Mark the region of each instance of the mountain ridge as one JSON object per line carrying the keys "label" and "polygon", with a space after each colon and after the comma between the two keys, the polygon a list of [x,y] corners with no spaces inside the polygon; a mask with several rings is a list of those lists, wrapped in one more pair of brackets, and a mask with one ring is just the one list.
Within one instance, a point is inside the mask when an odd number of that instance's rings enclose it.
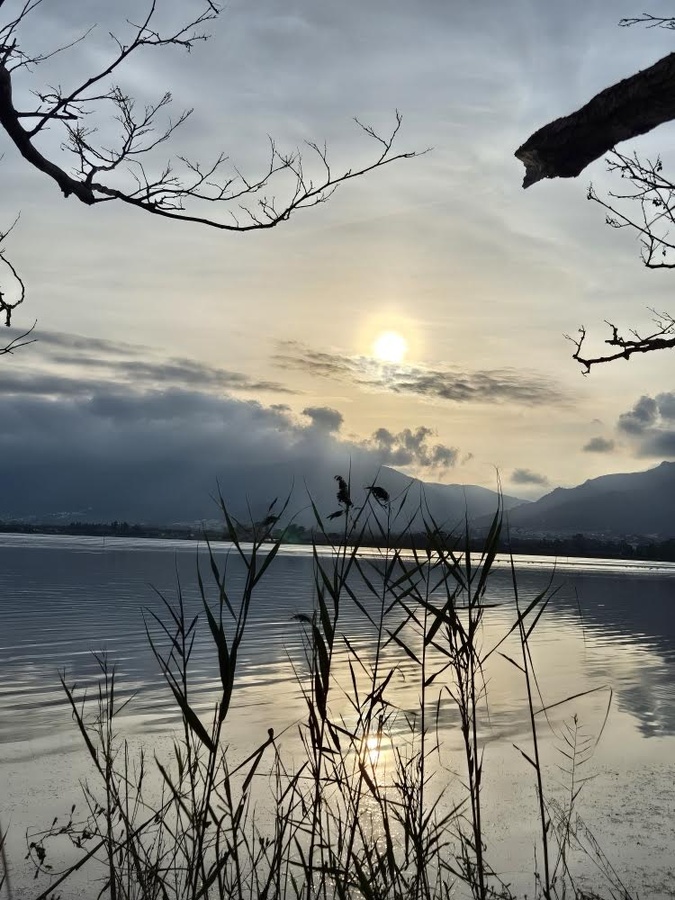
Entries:
{"label": "mountain ridge", "polygon": [[629,473],[613,473],[590,479],[573,488],[557,488],[532,503],[511,509],[508,514],[510,528],[529,533],[569,534],[575,533],[611,535],[615,537],[633,535],[667,538],[675,537],[675,462],[664,461],[650,469]]}
{"label": "mountain ridge", "polygon": [[[262,520],[268,513],[269,504],[278,496],[277,511],[292,491],[286,515],[307,529],[316,525],[312,502],[329,530],[339,530],[339,522],[328,517],[339,510],[337,475],[350,481],[353,504],[357,507],[366,499],[369,486],[376,483],[392,496],[392,511],[400,513],[391,529],[424,531],[426,515],[445,531],[463,531],[467,523],[473,531],[489,527],[499,502],[499,492],[481,486],[420,481],[388,466],[376,466],[344,457],[316,456],[311,467],[305,462],[290,463],[286,460],[272,467],[241,461],[221,471],[217,483],[205,473],[199,480],[184,479],[172,468],[157,467],[154,481],[130,471],[111,484],[81,472],[76,484],[51,481],[50,490],[30,491],[16,479],[6,482],[0,520],[33,523],[98,522],[127,521],[143,525],[194,526],[223,520],[216,499],[219,489],[231,514],[241,521]],[[588,480],[574,487],[557,487],[534,502],[506,494],[500,499],[512,532],[523,537],[585,535],[613,539],[633,536],[666,539],[675,537],[675,462],[665,461],[650,469],[629,473],[612,473]],[[157,483],[166,483],[167,489],[159,493]]]}

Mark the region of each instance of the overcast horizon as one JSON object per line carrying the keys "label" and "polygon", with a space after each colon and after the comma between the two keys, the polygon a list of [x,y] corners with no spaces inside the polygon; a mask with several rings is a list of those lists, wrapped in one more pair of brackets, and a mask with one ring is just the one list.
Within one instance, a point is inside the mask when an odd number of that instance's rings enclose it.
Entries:
{"label": "overcast horizon", "polygon": [[[643,12],[624,0],[546,5],[528,1],[469,5],[428,0],[414,8],[398,0],[331,7],[299,0],[289,6],[233,0],[210,29],[213,37],[187,55],[171,49],[139,53],[124,72],[124,85],[143,105],[171,90],[175,115],[192,106],[196,112],[157,153],[160,161],[181,153],[206,160],[223,151],[250,176],[263,165],[269,134],[283,148],[325,140],[336,171],[364,164],[375,151],[352,116],[387,134],[399,109],[404,119],[395,150],[427,152],[343,185],[328,201],[266,232],[235,234],[169,221],[112,203],[86,208],[29,165],[2,132],[0,171],[3,187],[1,230],[21,216],[2,248],[26,281],[27,294],[4,341],[36,323],[36,342],[0,359],[0,406],[3,496],[0,518],[49,508],[78,511],[61,501],[96,494],[101,505],[143,495],[148,518],[197,490],[209,494],[246,469],[251,484],[285,496],[294,478],[350,465],[390,466],[427,481],[497,487],[497,470],[505,493],[528,499],[608,473],[644,470],[675,458],[675,390],[671,350],[596,367],[585,378],[565,335],[585,326],[595,347],[602,348],[609,320],[625,331],[648,328],[654,310],[669,310],[675,274],[644,269],[635,235],[606,227],[602,208],[585,200],[590,181],[601,196],[619,187],[601,159],[575,179],[548,180],[522,191],[523,167],[513,152],[538,127],[581,106],[600,90],[673,51],[674,35],[662,29],[617,28],[619,18]],[[82,79],[110,53],[109,30],[120,30],[132,5],[44,1],[25,23],[23,42],[37,53],[62,44],[95,23],[89,37],[13,84],[24,106],[36,85]],[[675,125],[671,123],[622,148],[662,159],[675,172]],[[656,1],[647,11],[667,16],[669,4]],[[169,20],[180,4],[167,0],[162,7]]]}

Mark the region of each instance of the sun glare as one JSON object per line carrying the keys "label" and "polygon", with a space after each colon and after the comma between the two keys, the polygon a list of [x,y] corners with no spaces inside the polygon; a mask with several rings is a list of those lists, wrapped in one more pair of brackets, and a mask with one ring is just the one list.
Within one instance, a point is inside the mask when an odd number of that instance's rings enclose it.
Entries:
{"label": "sun glare", "polygon": [[368,763],[371,770],[371,776],[384,774],[384,767],[386,763],[386,749],[384,736],[380,733],[373,732],[362,737],[361,752],[362,763]]}
{"label": "sun glare", "polygon": [[373,344],[373,351],[376,358],[382,362],[393,363],[400,363],[404,358],[408,349],[408,344],[404,337],[397,332],[391,331],[386,331],[379,335]]}

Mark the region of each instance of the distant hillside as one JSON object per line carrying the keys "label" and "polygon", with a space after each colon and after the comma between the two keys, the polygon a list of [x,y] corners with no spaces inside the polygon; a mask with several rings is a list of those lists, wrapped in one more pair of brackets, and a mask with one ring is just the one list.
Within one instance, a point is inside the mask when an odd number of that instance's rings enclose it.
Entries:
{"label": "distant hillside", "polygon": [[[413,530],[424,528],[424,509],[443,530],[454,531],[464,528],[467,520],[472,527],[480,520],[493,517],[498,505],[498,495],[496,491],[473,485],[431,483],[412,478],[388,467],[382,467],[377,476],[377,483],[388,491],[393,501],[392,508],[398,509],[399,503],[395,501],[407,491],[405,502],[396,525],[402,527],[410,522]],[[364,496],[364,486],[372,482],[372,478],[364,478],[365,473],[351,472],[352,493],[356,503]],[[330,484],[330,489],[322,500],[324,510],[337,509],[334,486]],[[502,499],[504,508],[508,510],[528,504],[521,499],[505,495]]]}
{"label": "distant hillside", "polygon": [[[498,496],[495,491],[472,485],[424,483],[391,468],[373,466],[343,453],[261,465],[245,459],[230,462],[217,468],[218,484],[212,470],[186,466],[184,471],[167,461],[158,461],[150,473],[142,467],[130,467],[122,471],[111,470],[104,479],[97,467],[82,467],[74,478],[44,478],[35,486],[30,484],[30,471],[25,479],[0,475],[0,520],[59,525],[71,522],[96,523],[118,521],[153,526],[192,526],[204,522],[216,527],[222,519],[215,497],[219,488],[230,512],[244,523],[264,518],[271,502],[277,497],[276,513],[290,493],[287,513],[298,524],[310,529],[316,524],[309,497],[331,528],[337,524],[326,518],[338,508],[336,474],[351,480],[353,501],[357,506],[365,500],[365,488],[376,480],[395,500],[408,491],[405,503],[395,527],[401,530],[409,521],[414,529],[424,528],[419,506],[423,499],[435,521],[447,531],[463,526],[467,515],[471,525],[480,517],[491,517],[497,508]],[[504,507],[508,509],[523,504],[522,498],[504,497]],[[400,501],[391,507],[398,509]]]}
{"label": "distant hillside", "polygon": [[589,480],[574,488],[566,489],[558,488],[534,502],[511,510],[508,517],[511,527],[534,532],[578,533],[599,533],[609,535],[654,535],[662,539],[675,537],[675,462],[664,462],[655,468],[642,472],[608,475]]}
{"label": "distant hillside", "polygon": [[[328,516],[340,508],[336,495],[338,487],[334,476],[339,474],[350,479],[352,499],[356,507],[364,502],[367,495],[367,486],[375,483],[389,493],[391,500],[391,510],[397,514],[392,526],[393,531],[424,529],[424,518],[431,516],[438,526],[448,531],[463,529],[467,520],[472,527],[481,519],[491,519],[498,506],[498,492],[474,485],[429,483],[407,476],[392,468],[384,466],[377,469],[352,464],[352,469],[328,468],[319,476],[315,475],[298,490],[297,484],[288,508],[295,513],[294,522],[310,528],[317,524],[309,502],[310,495],[328,530],[341,530],[340,522],[328,520]],[[505,509],[511,509],[524,504],[523,499],[507,496],[502,498]],[[244,513],[236,491],[226,493],[224,484],[224,494],[238,511]],[[258,502],[255,506],[256,516],[263,510]],[[256,496],[262,496],[259,489]]]}

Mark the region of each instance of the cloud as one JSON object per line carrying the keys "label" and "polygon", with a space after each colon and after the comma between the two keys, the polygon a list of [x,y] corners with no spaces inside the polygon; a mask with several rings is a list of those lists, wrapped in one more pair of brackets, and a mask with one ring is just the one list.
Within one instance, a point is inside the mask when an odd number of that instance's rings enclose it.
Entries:
{"label": "cloud", "polygon": [[609,453],[615,449],[615,441],[601,436],[592,437],[582,448],[583,452],[598,453]]}
{"label": "cloud", "polygon": [[307,505],[305,484],[316,497],[327,496],[331,509],[334,502],[334,475],[352,471],[359,485],[372,481],[381,466],[389,463],[417,472],[444,470],[455,464],[458,451],[432,441],[433,430],[422,426],[394,433],[382,428],[369,438],[341,438],[342,413],[329,407],[306,407],[304,423],[283,404],[266,406],[256,401],[179,388],[136,390],[127,385],[109,386],[86,393],[55,395],[0,393],[0,456],[0,518],[63,516],[64,511],[81,510],[86,518],[102,521],[117,520],[161,522],[192,521],[218,517],[212,498],[218,483],[239,517],[264,510],[274,497],[285,497],[295,483],[297,498]]}
{"label": "cloud", "polygon": [[644,394],[629,411],[620,415],[617,424],[617,429],[632,440],[636,456],[669,459],[675,458],[675,392],[662,392],[652,397]]}
{"label": "cloud", "polygon": [[660,415],[664,419],[671,419],[675,420],[675,392],[666,392],[656,395],[656,400]]}
{"label": "cloud", "polygon": [[459,450],[440,444],[431,445],[429,438],[435,434],[432,429],[425,427],[420,427],[413,431],[407,428],[397,433],[393,433],[385,428],[378,429],[373,435],[369,445],[374,448],[382,463],[397,466],[407,466],[416,465],[433,469],[445,469],[456,465],[459,457]]}
{"label": "cloud", "polygon": [[[52,348],[56,348],[57,354],[61,351],[67,350],[68,354],[65,358],[69,360],[75,355],[81,355],[94,359],[104,356],[117,356],[122,355],[126,357],[137,355],[145,355],[152,352],[151,348],[142,344],[122,342],[84,336],[71,333],[37,329],[32,334],[39,342],[41,351],[53,352]],[[19,335],[18,329],[11,329]]]}
{"label": "cloud", "polygon": [[529,469],[523,468],[518,468],[513,471],[510,479],[512,483],[520,485],[527,485],[546,486],[549,484],[549,480],[546,476],[536,473]]}
{"label": "cloud", "polygon": [[[6,394],[78,396],[107,390],[111,381],[136,388],[164,388],[172,386],[210,392],[231,391],[252,393],[263,392],[293,395],[297,392],[276,381],[254,379],[240,372],[209,365],[190,359],[180,357],[160,358],[152,349],[141,345],[90,338],[56,332],[36,332],[37,348],[40,354],[39,370],[27,372],[19,367],[7,372],[0,385],[0,392]],[[9,331],[11,340],[16,329]]]}
{"label": "cloud", "polygon": [[342,355],[314,350],[294,341],[280,343],[280,351],[272,359],[281,370],[300,370],[316,377],[347,381],[368,390],[379,391],[383,390],[420,396],[433,401],[467,402],[493,404],[510,403],[528,406],[566,404],[566,398],[547,376],[521,370],[505,369],[467,371],[450,367],[430,367],[382,364],[368,357]]}
{"label": "cloud", "polygon": [[638,450],[638,455],[643,457],[670,458],[675,458],[675,430],[667,431],[665,430],[661,431],[655,430],[645,436]]}
{"label": "cloud", "polygon": [[284,401],[267,405],[244,396],[248,392],[292,393],[283,384],[252,379],[244,374],[177,357],[166,359],[148,347],[128,343],[85,339],[76,335],[46,332],[29,360],[18,359],[0,382],[0,452],[4,461],[0,471],[0,518],[69,515],[68,510],[86,510],[88,518],[145,521],[192,521],[214,513],[209,499],[218,481],[246,516],[249,504],[286,494],[293,484],[332,484],[336,472],[358,471],[371,481],[382,465],[396,466],[415,474],[444,472],[457,464],[459,450],[433,441],[433,430],[425,426],[392,432],[382,427],[369,436],[343,436],[343,412],[328,406],[305,406],[300,417]]}
{"label": "cloud", "polygon": [[273,358],[277,366],[282,369],[298,369],[306,371],[315,376],[343,379],[353,378],[358,373],[358,366],[354,359],[311,349],[296,341],[280,341],[281,352],[277,353]]}
{"label": "cloud", "polygon": [[344,421],[343,416],[338,410],[328,407],[308,407],[303,410],[302,414],[310,418],[314,426],[320,429],[331,433],[339,431]]}
{"label": "cloud", "polygon": [[659,412],[657,403],[655,399],[644,394],[635,404],[632,409],[627,412],[620,415],[617,424],[618,429],[632,435],[638,435],[656,424]]}

